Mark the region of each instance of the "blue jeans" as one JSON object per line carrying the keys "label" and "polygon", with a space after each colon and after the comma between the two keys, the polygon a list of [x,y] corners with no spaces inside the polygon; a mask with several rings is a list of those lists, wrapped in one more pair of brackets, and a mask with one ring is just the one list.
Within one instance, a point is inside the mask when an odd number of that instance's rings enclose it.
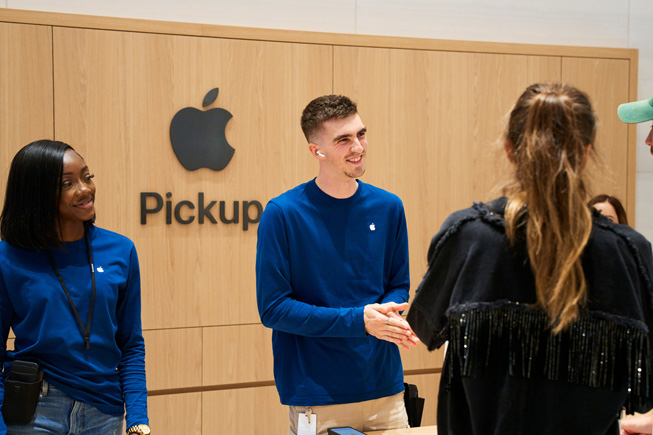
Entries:
{"label": "blue jeans", "polygon": [[35,419],[31,423],[24,425],[7,425],[7,435],[33,434],[37,433],[41,434],[64,435],[121,435],[123,430],[123,422],[124,416],[115,416],[103,413],[93,406],[77,401],[44,380],[43,384],[42,393],[37,406]]}

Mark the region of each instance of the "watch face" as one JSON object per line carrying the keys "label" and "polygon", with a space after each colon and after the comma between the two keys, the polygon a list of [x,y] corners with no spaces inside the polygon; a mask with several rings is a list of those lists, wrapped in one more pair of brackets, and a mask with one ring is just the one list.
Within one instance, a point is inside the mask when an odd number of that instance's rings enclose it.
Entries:
{"label": "watch face", "polygon": [[148,425],[142,424],[138,424],[140,425],[136,425],[129,428],[129,434],[139,434],[148,435],[152,432],[151,431]]}

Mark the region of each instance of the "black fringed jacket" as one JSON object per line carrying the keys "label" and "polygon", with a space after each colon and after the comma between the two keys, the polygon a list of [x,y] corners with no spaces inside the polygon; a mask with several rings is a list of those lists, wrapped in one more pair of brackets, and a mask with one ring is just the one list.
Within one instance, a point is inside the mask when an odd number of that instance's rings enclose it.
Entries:
{"label": "black fringed jacket", "polygon": [[614,224],[596,212],[593,216],[594,226],[582,258],[588,289],[588,302],[580,317],[568,331],[552,336],[545,312],[534,306],[536,299],[534,280],[525,248],[511,248],[505,234],[503,215],[506,199],[501,198],[486,204],[476,203],[470,208],[452,214],[432,240],[428,255],[428,268],[408,314],[408,322],[430,351],[450,341],[442,374],[438,403],[438,434],[474,435],[481,434],[618,434],[618,415],[624,406],[629,411],[644,411],[652,406],[653,383],[649,333],[653,320],[653,259],[650,242],[630,227]]}

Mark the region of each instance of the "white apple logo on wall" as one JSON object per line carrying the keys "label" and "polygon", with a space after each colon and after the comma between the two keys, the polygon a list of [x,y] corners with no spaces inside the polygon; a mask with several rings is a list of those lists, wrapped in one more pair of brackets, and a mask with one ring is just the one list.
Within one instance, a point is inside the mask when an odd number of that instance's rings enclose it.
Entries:
{"label": "white apple logo on wall", "polygon": [[[179,161],[186,170],[193,171],[202,168],[207,168],[217,171],[224,169],[229,163],[235,151],[227,141],[225,132],[227,123],[233,117],[230,112],[221,108],[215,108],[203,111],[193,107],[186,107],[177,112],[173,118],[170,127],[170,138],[173,150]],[[203,107],[207,107],[217,99],[219,88],[214,88],[206,94],[203,103]]]}

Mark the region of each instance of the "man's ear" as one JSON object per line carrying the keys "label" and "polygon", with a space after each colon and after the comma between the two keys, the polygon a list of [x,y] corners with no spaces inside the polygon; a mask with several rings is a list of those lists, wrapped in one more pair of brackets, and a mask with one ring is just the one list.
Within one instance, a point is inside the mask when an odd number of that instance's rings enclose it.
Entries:
{"label": "man's ear", "polygon": [[319,155],[318,154],[318,153],[320,149],[319,145],[316,144],[312,142],[309,142],[308,147],[309,150],[312,155],[317,158],[324,157]]}

